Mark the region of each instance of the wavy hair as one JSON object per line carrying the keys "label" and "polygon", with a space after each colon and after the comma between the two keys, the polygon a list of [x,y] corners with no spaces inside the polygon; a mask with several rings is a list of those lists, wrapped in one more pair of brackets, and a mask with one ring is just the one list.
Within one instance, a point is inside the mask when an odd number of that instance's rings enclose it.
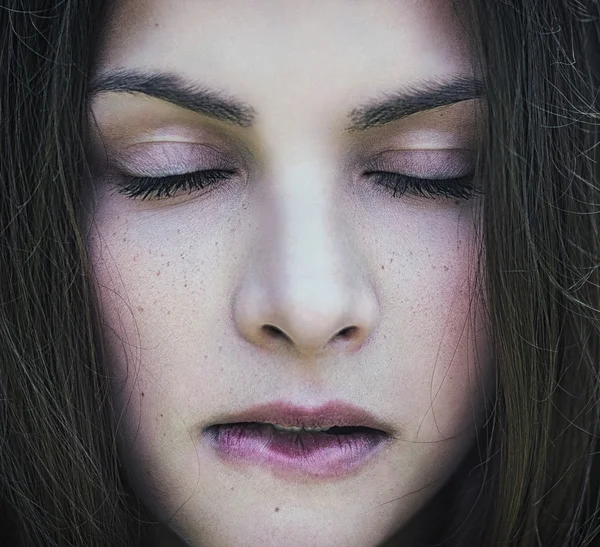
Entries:
{"label": "wavy hair", "polygon": [[[475,54],[483,70],[488,124],[476,173],[484,186],[483,230],[486,309],[496,366],[496,394],[483,432],[464,464],[435,498],[447,504],[433,543],[450,547],[591,547],[600,543],[600,197],[598,92],[600,87],[600,17],[596,0],[463,0]],[[88,82],[97,35],[107,5],[99,0],[1,0],[0,5],[0,544],[18,547],[141,547],[152,520],[121,474],[116,446],[99,307],[94,291],[82,220],[81,183],[88,175],[85,148]]]}

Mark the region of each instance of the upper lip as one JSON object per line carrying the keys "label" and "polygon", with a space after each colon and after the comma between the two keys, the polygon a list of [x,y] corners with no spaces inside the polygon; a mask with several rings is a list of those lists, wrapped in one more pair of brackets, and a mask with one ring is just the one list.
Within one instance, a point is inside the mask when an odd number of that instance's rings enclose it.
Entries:
{"label": "upper lip", "polygon": [[285,401],[278,401],[270,403],[258,405],[237,413],[226,415],[223,420],[212,425],[218,425],[245,422],[260,422],[280,425],[288,427],[328,428],[336,426],[342,427],[347,426],[357,426],[366,427],[382,431],[389,435],[393,435],[393,427],[380,420],[367,411],[350,403],[339,401],[330,401],[320,406],[312,408],[294,405]]}

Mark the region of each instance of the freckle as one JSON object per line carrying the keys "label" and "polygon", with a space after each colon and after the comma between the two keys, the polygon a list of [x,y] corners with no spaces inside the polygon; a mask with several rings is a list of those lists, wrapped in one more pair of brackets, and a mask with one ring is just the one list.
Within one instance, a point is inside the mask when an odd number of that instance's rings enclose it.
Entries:
{"label": "freckle", "polygon": [[160,414],[161,417],[163,417],[163,414]]}
{"label": "freckle", "polygon": [[142,392],[141,395],[143,398],[145,396],[144,392]]}
{"label": "freckle", "polygon": [[144,308],[140,306],[138,308],[137,306],[137,310],[141,313],[144,312]]}
{"label": "freckle", "polygon": [[434,265],[432,265],[432,269],[436,269],[436,266]]}
{"label": "freckle", "polygon": [[381,265],[381,269],[384,270],[384,265]]}
{"label": "freckle", "polygon": [[233,491],[234,491],[234,487],[232,486],[230,490]]}
{"label": "freckle", "polygon": [[207,359],[207,355],[205,353],[204,358]]}
{"label": "freckle", "polygon": [[187,283],[186,284],[185,282],[184,287],[187,287]]}
{"label": "freckle", "polygon": [[121,241],[126,242],[127,241],[126,238],[122,238],[124,239]]}
{"label": "freckle", "polygon": [[167,311],[167,315],[170,315],[172,313],[169,311]]}
{"label": "freckle", "polygon": [[393,261],[393,258],[390,259],[390,265]]}
{"label": "freckle", "polygon": [[276,507],[275,510],[275,512],[278,512],[279,511],[279,507]]}
{"label": "freckle", "polygon": [[156,276],[160,276],[160,271],[157,271]]}
{"label": "freckle", "polygon": [[447,271],[449,270],[448,266],[444,266],[444,270]]}

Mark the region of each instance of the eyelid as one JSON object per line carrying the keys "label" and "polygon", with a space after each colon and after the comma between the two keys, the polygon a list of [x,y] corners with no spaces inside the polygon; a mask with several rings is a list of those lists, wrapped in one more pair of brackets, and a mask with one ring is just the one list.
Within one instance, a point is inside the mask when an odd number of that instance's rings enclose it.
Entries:
{"label": "eyelid", "polygon": [[123,172],[133,176],[158,177],[177,174],[181,174],[196,170],[219,169],[233,169],[240,166],[233,161],[230,154],[225,153],[212,145],[192,143],[187,143],[168,141],[155,141],[153,142],[137,143],[124,149],[113,156],[113,164]]}
{"label": "eyelid", "polygon": [[380,152],[367,162],[365,171],[384,171],[401,173],[410,176],[429,178],[451,178],[464,176],[474,169],[476,158],[476,151],[468,149],[423,149],[415,150],[406,149],[402,150],[388,150]]}

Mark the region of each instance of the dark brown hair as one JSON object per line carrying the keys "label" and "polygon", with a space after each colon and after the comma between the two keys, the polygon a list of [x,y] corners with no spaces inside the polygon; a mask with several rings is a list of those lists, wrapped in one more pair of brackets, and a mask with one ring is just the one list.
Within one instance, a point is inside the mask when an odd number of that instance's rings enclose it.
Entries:
{"label": "dark brown hair", "polygon": [[[600,543],[600,207],[598,101],[600,74],[599,13],[593,0],[460,1],[484,75],[488,126],[476,174],[484,187],[483,234],[485,257],[480,270],[486,289],[486,306],[497,373],[497,389],[485,428],[465,463],[436,499],[447,501],[437,540],[449,546],[591,547]],[[105,3],[98,0],[3,0],[0,11],[0,544],[16,546],[140,547],[149,516],[120,473],[108,387],[109,368],[103,358],[102,329],[81,222],[81,182],[87,175],[85,148],[87,83]]]}

